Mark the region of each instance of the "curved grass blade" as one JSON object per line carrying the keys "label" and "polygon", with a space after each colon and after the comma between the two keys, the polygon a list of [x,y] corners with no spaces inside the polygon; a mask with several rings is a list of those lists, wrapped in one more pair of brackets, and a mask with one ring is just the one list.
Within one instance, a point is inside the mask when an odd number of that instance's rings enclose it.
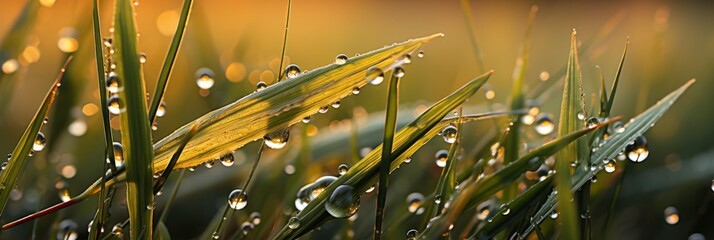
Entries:
{"label": "curved grass blade", "polygon": [[[475,93],[486,81],[492,73],[491,71],[474,79],[428,109],[420,116],[395,134],[390,170],[393,171],[407,158],[423,145],[428,139],[424,140],[423,136],[430,134],[435,135],[442,128],[436,128],[443,117]],[[339,186],[344,184],[352,186],[359,192],[363,192],[376,182],[380,160],[379,156],[382,150],[381,144],[357,163],[328,187],[292,220],[299,222],[297,227],[284,226],[274,239],[293,239],[302,235],[315,228],[321,223],[333,218],[325,210],[326,196]]]}
{"label": "curved grass blade", "polygon": [[121,140],[124,151],[127,185],[127,207],[129,211],[130,225],[130,239],[148,239],[152,238],[153,194],[152,190],[153,162],[153,148],[145,98],[145,85],[137,51],[137,33],[134,18],[134,6],[131,0],[116,0],[115,5],[115,13],[113,42],[115,48],[116,70],[119,81],[119,97],[120,118],[121,126]]}
{"label": "curved grass blade", "polygon": [[[574,132],[583,127],[585,114],[584,109],[584,95],[582,87],[582,77],[578,57],[576,34],[575,30],[572,31],[570,44],[571,43],[564,89],[563,91],[558,128],[558,136],[562,136]],[[555,185],[559,193],[559,201],[564,202],[568,202],[573,197],[569,190],[571,181],[570,168],[571,162],[577,163],[581,161],[586,163],[589,161],[584,156],[580,155],[580,151],[581,145],[587,148],[585,139],[568,145],[556,157],[556,166]],[[566,239],[578,239],[578,220],[576,211],[576,207],[572,204],[564,204],[560,206],[560,216],[557,220],[562,223],[561,232],[561,236]]]}
{"label": "curved grass blade", "polygon": [[493,215],[481,229],[472,235],[469,239],[493,239],[498,233],[522,218],[522,214],[524,214],[527,209],[535,205],[539,202],[539,199],[546,197],[547,190],[551,189],[553,176],[552,175],[541,181],[535,184],[512,201],[507,204]]}
{"label": "curved grass blade", "polygon": [[[592,155],[591,160],[592,166],[577,168],[573,178],[571,190],[575,191],[579,189],[596,174],[604,168],[608,161],[613,159],[632,141],[637,137],[643,134],[656,123],[659,119],[671,106],[695,81],[693,78],[683,86],[664,97],[656,104],[634,118],[626,125],[623,133],[616,133],[605,141]],[[520,235],[520,239],[525,239],[542,221],[546,219],[555,208],[557,204],[556,196],[551,194],[545,204],[539,210],[534,217],[529,227]]]}
{"label": "curved grass blade", "polygon": [[70,56],[66,61],[45,97],[42,103],[14,149],[11,156],[6,165],[0,174],[0,217],[4,211],[12,188],[15,186],[16,182],[26,167],[29,161],[28,155],[32,151],[33,145],[37,137],[38,133],[43,125],[44,118],[48,115],[49,110],[57,95],[61,84],[61,80],[66,69],[72,58]]}
{"label": "curved grass blade", "polygon": [[169,80],[180,46],[182,42],[193,4],[193,0],[184,0],[181,13],[179,19],[176,30],[173,37],[161,70],[151,104],[149,110],[149,120],[152,124],[155,120],[157,111],[163,99]]}
{"label": "curved grass blade", "polygon": [[539,166],[548,157],[559,152],[564,147],[583,136],[609,123],[607,122],[602,124],[579,130],[551,141],[525,155],[498,171],[481,179],[470,178],[462,183],[459,191],[454,193],[450,200],[450,207],[445,209],[443,213],[434,220],[429,225],[422,234],[422,238],[433,239],[439,236],[453,224],[463,211],[474,207],[492,195],[508,186],[524,172],[529,169]]}
{"label": "curved grass blade", "polygon": [[395,72],[404,71],[400,66],[398,69],[394,71],[390,80],[388,88],[387,103],[385,119],[385,125],[381,155],[379,167],[379,185],[375,218],[375,224],[373,236],[373,239],[378,240],[382,239],[382,231],[388,185],[388,179],[390,171],[390,165],[392,161],[392,156],[394,137],[396,126],[397,115],[399,95],[399,84],[401,77]]}

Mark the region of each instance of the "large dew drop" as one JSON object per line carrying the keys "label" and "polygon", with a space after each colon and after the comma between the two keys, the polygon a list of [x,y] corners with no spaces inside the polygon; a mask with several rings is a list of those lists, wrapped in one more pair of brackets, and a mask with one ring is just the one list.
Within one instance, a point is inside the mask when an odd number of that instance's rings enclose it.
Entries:
{"label": "large dew drop", "polygon": [[346,63],[348,59],[347,55],[343,54],[340,54],[336,56],[335,60],[335,64],[340,65],[342,65]]}
{"label": "large dew drop", "polygon": [[300,225],[301,224],[299,218],[295,217],[291,217],[288,222],[288,228],[293,229],[297,229]]}
{"label": "large dew drop", "polygon": [[121,110],[120,107],[120,99],[118,94],[115,94],[109,98],[107,103],[107,107],[110,113],[117,115],[120,114]]}
{"label": "large dew drop", "polygon": [[213,87],[213,86],[215,82],[214,77],[215,75],[213,71],[209,68],[203,67],[205,68],[201,68],[196,71],[196,75],[197,81],[196,79],[197,86],[201,89],[207,90]]}
{"label": "large dew drop", "polygon": [[641,135],[641,136],[636,137],[633,143],[628,145],[625,149],[626,154],[628,158],[629,159],[634,162],[641,162],[647,159],[648,155],[649,155],[649,151],[647,147],[647,141],[645,137]]}
{"label": "large dew drop", "polygon": [[445,142],[450,143],[454,143],[456,140],[457,133],[457,129],[455,126],[451,125],[450,125],[446,127],[440,132],[440,134],[443,138]]}
{"label": "large dew drop", "polygon": [[555,127],[555,123],[554,125],[552,118],[553,119],[551,114],[546,113],[542,113],[540,114],[539,114],[535,122],[535,131],[539,134],[545,136],[550,134],[554,131]]}
{"label": "large dew drop", "polygon": [[301,71],[298,65],[294,64],[291,64],[287,66],[284,71],[284,75],[287,79],[291,79],[295,78],[299,76]]}
{"label": "large dew drop", "polygon": [[264,137],[264,141],[266,145],[272,149],[282,149],[287,143],[289,139],[290,134],[288,129],[287,128],[283,130],[279,130],[265,135]]}
{"label": "large dew drop", "polygon": [[334,217],[339,218],[346,218],[351,216],[355,214],[359,208],[359,204],[360,200],[359,195],[356,190],[352,186],[348,185],[340,185],[334,190],[328,199],[325,205],[325,209]]}
{"label": "large dew drop", "polygon": [[43,133],[39,131],[34,142],[33,141],[33,145],[32,150],[36,152],[41,151],[45,148],[47,141]]}
{"label": "large dew drop", "polygon": [[230,152],[220,157],[221,164],[227,167],[229,167],[233,165],[235,161],[234,160],[234,155]]}
{"label": "large dew drop", "polygon": [[447,159],[448,155],[448,151],[446,150],[440,150],[436,152],[435,156],[436,160],[436,164],[437,166],[442,168],[446,166]]}
{"label": "large dew drop", "polygon": [[382,83],[384,79],[384,72],[378,67],[372,67],[367,70],[366,75],[366,80],[372,85],[378,85]]}
{"label": "large dew drop", "polygon": [[111,93],[117,93],[119,90],[119,80],[117,74],[114,72],[109,72],[106,79],[106,85],[107,91],[109,91]]}
{"label": "large dew drop", "polygon": [[228,203],[230,207],[236,210],[240,210],[246,207],[247,203],[247,195],[240,189],[236,189],[231,192],[228,197]]}

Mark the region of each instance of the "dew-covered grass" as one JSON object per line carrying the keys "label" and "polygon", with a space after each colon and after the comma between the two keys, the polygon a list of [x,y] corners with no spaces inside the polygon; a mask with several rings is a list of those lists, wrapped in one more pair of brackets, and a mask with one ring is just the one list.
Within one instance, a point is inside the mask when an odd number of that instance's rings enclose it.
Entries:
{"label": "dew-covered grass", "polygon": [[[362,12],[358,6],[286,1],[244,4],[229,15],[219,6],[234,7],[234,3],[181,1],[169,6],[138,0],[93,1],[77,9],[76,21],[51,38],[42,33],[65,3],[46,0],[17,3],[17,12],[0,41],[0,128],[7,132],[1,143],[8,146],[8,156],[0,171],[0,239],[195,239],[525,239],[714,238],[711,226],[714,185],[711,153],[693,146],[705,140],[682,136],[700,116],[682,116],[696,91],[712,86],[661,69],[668,49],[690,49],[666,37],[671,12],[679,9],[662,6],[652,9],[654,48],[642,50],[647,41],[627,24],[640,19],[637,11],[631,20],[622,12],[600,17],[597,23],[575,21],[568,27],[552,20],[589,18],[567,15],[553,4],[493,6],[463,0],[438,11],[433,3],[411,3],[418,16],[374,9],[354,22],[342,8]],[[450,26],[411,23],[432,14]],[[40,76],[43,82],[32,86],[48,93],[27,90],[24,82]],[[693,140],[692,147],[674,151],[666,145]],[[495,17],[499,28],[483,27],[485,17]],[[656,73],[668,75],[667,84],[658,85]],[[257,27],[263,19],[251,10],[274,18]],[[388,34],[375,29],[375,24],[392,29]],[[481,8],[503,11],[496,17]],[[329,21],[312,21],[341,12]],[[53,74],[50,78],[37,71],[38,67]],[[565,7],[578,13],[581,4]],[[519,34],[503,34],[505,27]],[[62,57],[62,66],[50,61]],[[696,65],[683,68],[697,73]]]}

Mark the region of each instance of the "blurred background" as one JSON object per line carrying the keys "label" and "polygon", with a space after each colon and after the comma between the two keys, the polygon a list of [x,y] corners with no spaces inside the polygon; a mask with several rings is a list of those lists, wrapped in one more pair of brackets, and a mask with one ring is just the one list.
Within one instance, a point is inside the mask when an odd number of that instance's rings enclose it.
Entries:
{"label": "blurred background", "polygon": [[[355,55],[395,43],[440,32],[446,35],[425,47],[425,56],[406,66],[406,76],[401,85],[402,116],[413,117],[415,110],[438,100],[489,68],[497,71],[486,88],[466,104],[485,112],[485,97],[492,101],[492,109],[505,109],[510,98],[513,68],[524,38],[528,14],[533,4],[539,8],[533,29],[531,55],[526,77],[527,92],[549,82],[562,81],[556,73],[566,65],[571,29],[577,29],[579,41],[588,47],[579,54],[589,109],[597,109],[591,99],[599,93],[598,65],[602,70],[608,86],[612,83],[627,37],[630,42],[613,113],[630,119],[693,77],[698,81],[646,135],[650,152],[649,159],[636,165],[629,162],[613,225],[607,232],[594,231],[597,238],[640,239],[685,239],[697,232],[714,239],[714,144],[709,139],[714,133],[711,127],[714,67],[714,1],[471,1],[469,10],[473,15],[473,31],[483,58],[483,70],[477,63],[469,26],[460,1],[310,1],[293,2],[285,60],[307,70],[332,63],[337,54]],[[36,155],[20,181],[2,219],[6,222],[60,201],[56,195],[66,189],[71,197],[80,193],[99,176],[104,151],[91,26],[91,1],[38,0],[31,19],[20,18],[28,1],[4,1],[0,14],[0,43],[4,48],[10,41],[21,42],[17,51],[0,53],[3,75],[0,81],[0,152],[11,152],[68,55],[75,57],[66,74],[61,93],[43,131],[48,140],[48,148]],[[287,1],[225,1],[196,1],[165,97],[166,112],[153,136],[156,141],[199,116],[252,92],[259,81],[274,83],[279,65]],[[337,165],[352,162],[346,145],[321,154],[320,146],[347,141],[353,116],[366,124],[384,121],[379,112],[385,108],[386,86],[366,87],[360,94],[344,99],[340,108],[315,117],[309,125],[292,127],[293,137],[306,131],[315,150],[296,181],[308,183],[323,175],[337,175]],[[197,237],[225,202],[225,195],[243,182],[257,144],[236,152],[237,164],[231,168],[198,169],[188,174],[166,224],[173,236],[179,239]],[[182,1],[140,1],[136,8],[140,50],[148,57],[143,67],[148,90],[152,93],[180,12]],[[289,177],[283,166],[298,166],[296,152],[305,139],[291,137],[289,149],[269,151],[260,167],[247,210],[236,214],[235,229],[251,211],[271,211],[284,208],[288,215],[296,189],[281,185],[285,195],[270,194],[274,185]],[[390,201],[395,215],[405,204],[404,197],[414,191],[430,194],[441,170],[433,165],[433,152],[449,146],[434,140],[416,154],[410,168],[398,172],[390,183]],[[96,206],[94,199],[42,219],[39,224],[47,224],[39,236],[52,236],[59,221],[72,218],[83,238]],[[619,169],[613,174],[604,173],[593,187],[593,229],[601,229]],[[363,196],[358,219],[354,224],[356,240],[370,237],[375,194]],[[562,84],[556,84],[535,101],[542,111],[558,114]],[[465,136],[465,146],[478,144],[479,136],[494,125],[486,121],[466,126],[474,134]],[[196,85],[196,71],[206,66],[214,72],[215,86],[202,90]],[[112,1],[101,1],[102,36],[109,36]],[[33,230],[30,223],[3,233],[0,239],[26,239]],[[345,220],[337,220],[307,238],[335,235]],[[109,225],[127,218],[120,193]],[[381,131],[359,138],[359,147],[375,147],[380,141]],[[18,19],[27,33],[21,40],[8,37]],[[674,225],[665,221],[664,209],[671,206],[678,210],[678,220]],[[418,217],[394,228],[400,237],[419,222]],[[435,182],[413,185],[413,179],[431,178]],[[277,213],[274,221],[285,221]],[[159,196],[159,207],[166,201]],[[266,222],[272,217],[263,212]]]}

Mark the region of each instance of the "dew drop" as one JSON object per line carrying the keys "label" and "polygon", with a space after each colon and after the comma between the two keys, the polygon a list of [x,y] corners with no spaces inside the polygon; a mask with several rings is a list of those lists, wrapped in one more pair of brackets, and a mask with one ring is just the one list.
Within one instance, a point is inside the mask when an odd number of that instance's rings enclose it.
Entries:
{"label": "dew drop", "polygon": [[252,213],[251,213],[249,218],[251,223],[253,223],[255,225],[259,225],[261,223],[261,219],[262,215],[258,212],[254,212]]}
{"label": "dew drop", "polygon": [[446,166],[447,159],[448,155],[448,151],[443,149],[438,151],[437,151],[435,155],[436,160],[436,164],[437,166],[442,168]]}
{"label": "dew drop", "polygon": [[615,171],[616,169],[616,163],[613,161],[609,161],[605,166],[605,171],[609,173],[611,173]]}
{"label": "dew drop", "polygon": [[587,122],[586,126],[589,128],[593,128],[598,124],[601,122],[597,119],[599,118],[593,117],[591,117],[587,119],[586,124]]}
{"label": "dew drop", "polygon": [[341,176],[345,174],[346,174],[349,169],[349,166],[345,164],[342,164],[338,166],[338,172],[340,176]]}
{"label": "dew drop", "polygon": [[47,141],[43,133],[42,132],[38,132],[38,133],[35,140],[34,139],[32,150],[37,151],[37,152],[41,151],[45,148]]}
{"label": "dew drop", "polygon": [[353,86],[352,93],[352,94],[356,95],[360,93],[361,89],[359,86],[355,86],[354,88]]}
{"label": "dew drop", "polygon": [[[406,199],[408,211],[411,213],[417,213],[417,215],[419,215],[418,211],[419,211],[422,204],[424,200],[424,195],[418,192],[413,192],[413,193],[408,194]],[[423,207],[421,210],[422,210],[423,213]]]}
{"label": "dew drop", "polygon": [[291,64],[287,66],[284,71],[284,76],[288,79],[292,79],[298,77],[301,72],[301,71],[298,65],[294,64]]}
{"label": "dew drop", "polygon": [[440,134],[446,143],[453,143],[456,141],[457,133],[457,129],[455,126],[451,125],[450,125],[446,127],[440,132]]}
{"label": "dew drop", "polygon": [[203,163],[204,167],[206,167],[208,169],[212,168],[214,165],[214,160],[209,160]]}
{"label": "dew drop", "polygon": [[73,220],[67,219],[60,222],[56,237],[57,239],[66,240],[74,240],[78,239],[79,236],[77,230],[77,225]]}
{"label": "dew drop", "polygon": [[268,85],[263,81],[259,81],[256,85],[256,91],[259,92],[267,88]]}
{"label": "dew drop", "polygon": [[585,120],[586,116],[584,112],[578,112],[577,114],[577,118],[580,120]]}
{"label": "dew drop", "polygon": [[627,146],[626,145],[625,151],[628,159],[629,159],[633,162],[642,162],[647,159],[648,155],[649,155],[649,151],[647,147],[647,141],[645,137],[641,135],[641,136],[636,137],[633,143]]}
{"label": "dew drop", "polygon": [[286,146],[287,143],[289,139],[290,134],[289,129],[285,128],[287,129],[281,130],[279,130],[265,135],[264,137],[264,141],[267,146],[272,149],[281,149]]}
{"label": "dew drop", "polygon": [[69,187],[68,183],[63,180],[60,179],[55,182],[55,187],[58,192],[58,195],[60,199],[62,202],[66,202],[70,200],[71,199],[68,188]]}
{"label": "dew drop", "polygon": [[411,63],[412,59],[412,55],[410,53],[408,53],[406,54],[402,57],[403,64],[404,63],[406,64]]}
{"label": "dew drop", "polygon": [[311,191],[309,193],[310,200],[312,200],[316,199],[318,195],[324,191],[330,184],[334,182],[337,178],[333,176],[325,176],[318,178],[312,185]]}
{"label": "dew drop", "polygon": [[368,194],[374,191],[376,187],[376,185],[372,185],[372,186],[366,189],[365,192],[367,194]]}
{"label": "dew drop", "polygon": [[209,68],[203,67],[205,68],[201,68],[196,71],[196,75],[197,81],[196,79],[197,86],[201,89],[207,90],[213,87],[213,86],[215,82],[214,77],[215,75],[213,71]]}
{"label": "dew drop", "polygon": [[509,214],[510,212],[510,208],[505,208],[502,213],[503,216],[504,214],[504,216]]}
{"label": "dew drop", "polygon": [[159,105],[157,109],[156,114],[157,117],[161,117],[165,116],[166,112],[166,103],[162,101],[160,105]]}
{"label": "dew drop", "polygon": [[108,105],[107,107],[110,113],[117,115],[120,114],[121,110],[120,109],[120,102],[119,95],[117,94],[115,94],[109,98],[107,104]]}
{"label": "dew drop", "polygon": [[434,197],[434,201],[436,204],[440,204],[442,201],[442,197],[441,195],[437,195]]}
{"label": "dew drop", "polygon": [[378,85],[382,83],[384,79],[384,72],[378,67],[372,67],[367,70],[366,76],[366,80],[372,85]]}
{"label": "dew drop", "polygon": [[328,199],[325,205],[325,209],[334,217],[339,218],[346,218],[351,216],[355,214],[358,210],[360,201],[360,197],[355,188],[349,185],[340,185],[334,190]]}
{"label": "dew drop", "polygon": [[553,212],[550,216],[551,219],[557,219],[559,215],[557,212]]}
{"label": "dew drop", "polygon": [[547,113],[540,113],[537,118],[535,122],[535,131],[539,134],[543,136],[549,135],[553,132],[555,128],[555,124],[554,124],[552,119],[552,115]]}
{"label": "dew drop", "polygon": [[303,118],[302,121],[304,123],[309,123],[311,119],[311,117],[309,116],[307,116]]}
{"label": "dew drop", "polygon": [[123,230],[121,226],[121,223],[117,223],[117,224],[113,226],[112,231],[112,235],[113,235],[119,239],[123,239]]}
{"label": "dew drop", "polygon": [[118,77],[116,73],[112,71],[113,72],[109,72],[106,79],[106,85],[107,91],[109,91],[111,93],[117,93],[119,90],[119,81]]}
{"label": "dew drop", "polygon": [[[5,170],[7,168],[8,162],[2,162],[4,163],[0,164],[0,170]],[[713,186],[712,188],[714,192],[714,180],[713,182]]]}
{"label": "dew drop", "polygon": [[300,227],[300,222],[299,218],[295,217],[291,217],[288,222],[288,227],[291,229],[298,229],[296,228]]}
{"label": "dew drop", "polygon": [[241,225],[241,232],[243,236],[248,235],[254,228],[255,227],[253,223],[249,222],[243,222]]}
{"label": "dew drop", "polygon": [[142,64],[146,63],[147,59],[147,57],[146,53],[142,52],[140,52],[139,55],[139,62]]}
{"label": "dew drop", "polygon": [[625,131],[625,128],[623,123],[619,121],[618,121],[614,123],[613,122],[612,127],[615,133],[621,133]]}
{"label": "dew drop", "polygon": [[228,153],[220,157],[220,160],[223,166],[224,165],[225,167],[229,167],[233,165],[235,161],[233,153],[229,153],[231,152]]}
{"label": "dew drop", "polygon": [[348,59],[347,55],[343,54],[340,54],[336,56],[335,60],[335,64],[340,65],[342,65],[346,63]]}
{"label": "dew drop", "polygon": [[318,113],[323,113],[323,114],[327,112],[329,110],[329,106],[323,106],[318,109]]}
{"label": "dew drop", "polygon": [[399,66],[398,66],[394,68],[393,73],[395,77],[400,78],[404,77],[405,73],[405,72],[404,68],[403,68]]}
{"label": "dew drop", "polygon": [[422,58],[424,57],[424,53],[421,49],[417,54],[417,57]]}
{"label": "dew drop", "polygon": [[247,203],[247,194],[246,194],[240,189],[235,189],[229,194],[228,198],[228,202],[229,206],[235,210],[240,210],[246,207]]}
{"label": "dew drop", "polygon": [[406,236],[407,240],[416,240],[417,237],[419,233],[418,230],[414,229],[410,229],[409,231],[408,229]]}
{"label": "dew drop", "polygon": [[336,101],[332,103],[331,106],[336,109],[340,107],[341,103],[340,101]]}
{"label": "dew drop", "polygon": [[665,208],[664,212],[665,222],[671,225],[677,224],[679,221],[679,215],[678,210],[674,207],[670,206],[666,208]]}

